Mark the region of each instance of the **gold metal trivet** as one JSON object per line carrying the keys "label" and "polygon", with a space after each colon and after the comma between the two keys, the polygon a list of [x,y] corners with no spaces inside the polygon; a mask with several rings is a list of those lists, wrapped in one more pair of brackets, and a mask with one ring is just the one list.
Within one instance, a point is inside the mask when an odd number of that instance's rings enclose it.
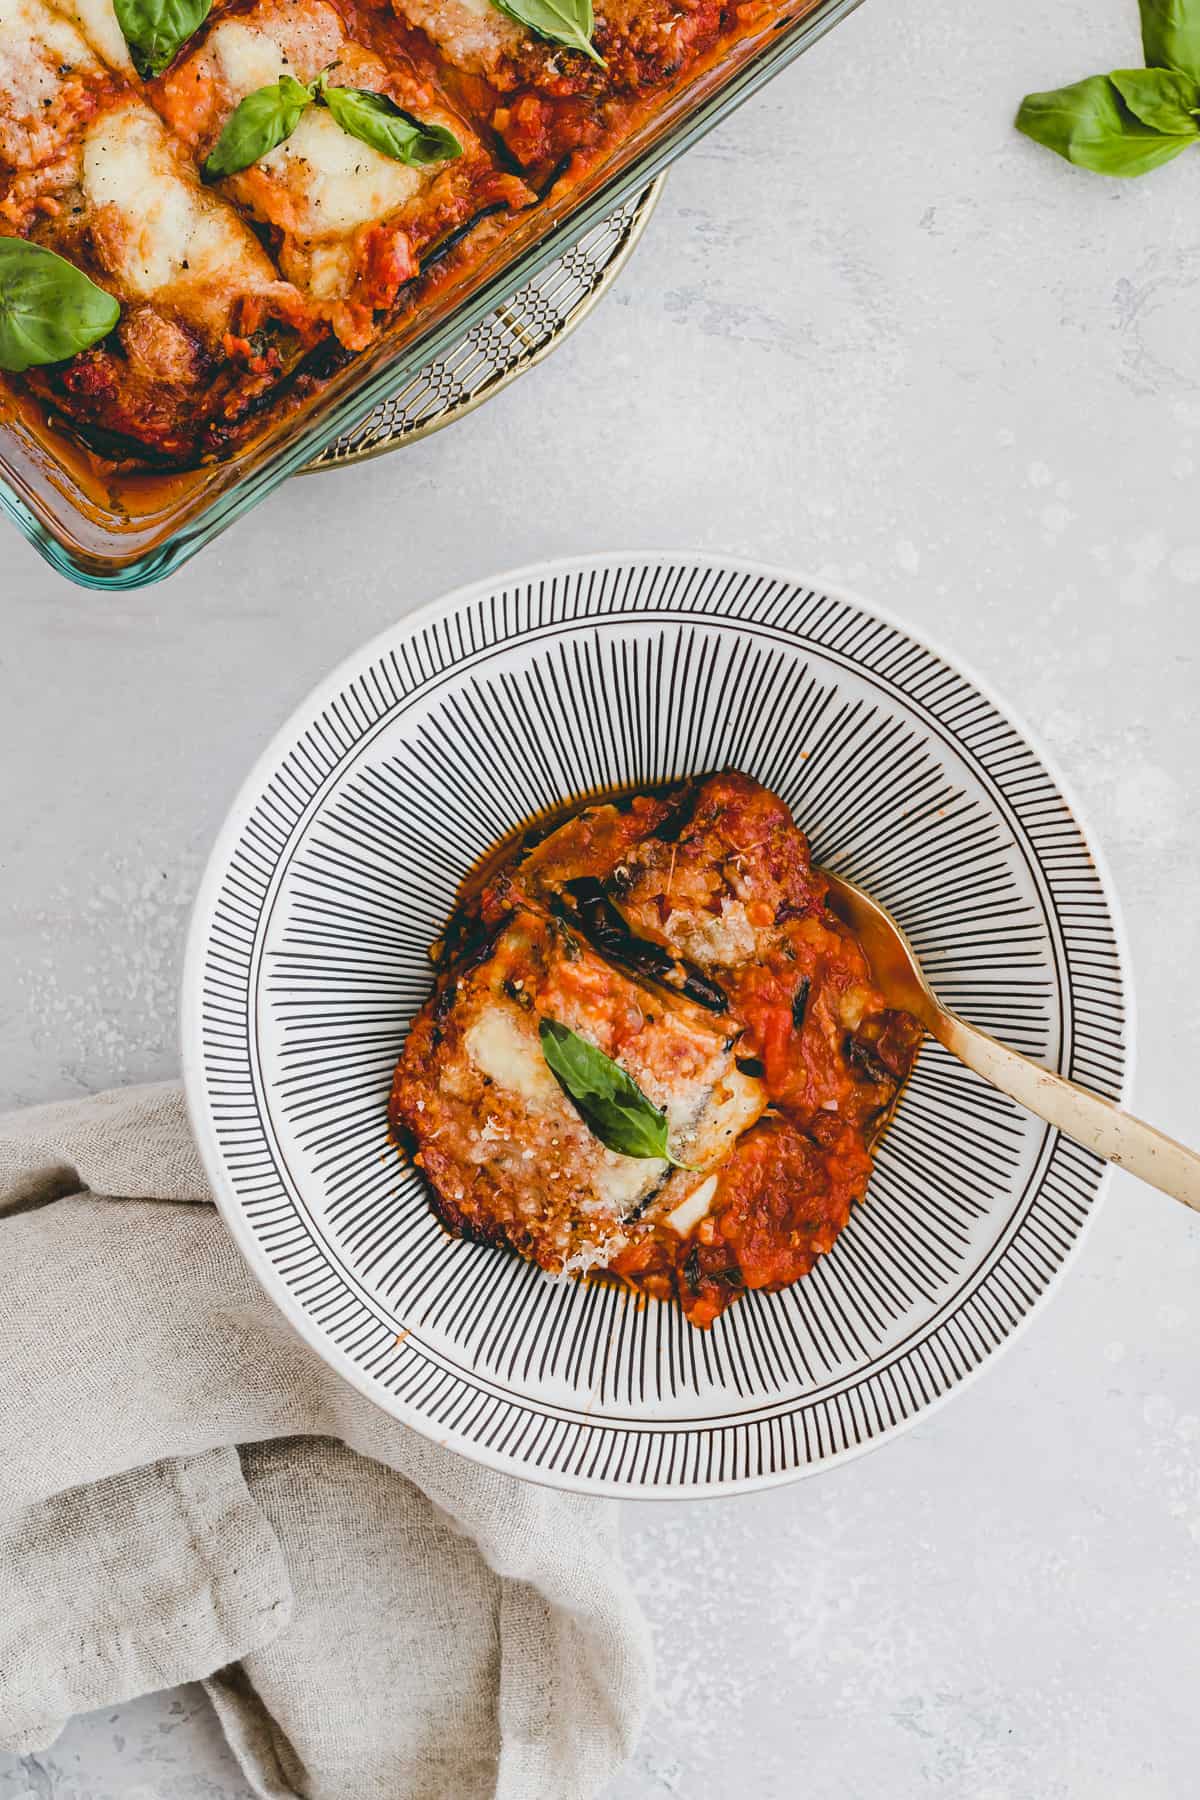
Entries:
{"label": "gold metal trivet", "polygon": [[636,246],[657,203],[666,176],[660,176],[640,194],[624,204],[472,330],[447,355],[425,366],[394,396],[378,405],[356,429],[334,440],[299,472],[317,472],[361,462],[423,438],[475,410],[543,359],[585,319],[618,276]]}

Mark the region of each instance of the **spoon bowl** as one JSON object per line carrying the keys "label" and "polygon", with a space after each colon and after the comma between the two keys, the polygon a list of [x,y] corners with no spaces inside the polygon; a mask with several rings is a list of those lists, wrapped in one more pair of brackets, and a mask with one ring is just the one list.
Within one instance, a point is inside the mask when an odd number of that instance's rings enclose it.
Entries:
{"label": "spoon bowl", "polygon": [[821,872],[828,883],[831,910],[859,939],[875,980],[891,1006],[907,1011],[934,1036],[938,1003],[923,974],[916,951],[897,921],[871,896],[853,882],[824,868]]}
{"label": "spoon bowl", "polygon": [[1031,1061],[968,1022],[940,1003],[925,977],[913,945],[889,911],[855,883],[826,869],[831,910],[858,936],[876,982],[890,1005],[909,1012],[943,1047],[994,1086],[1080,1144],[1200,1212],[1200,1155],[1082,1086]]}

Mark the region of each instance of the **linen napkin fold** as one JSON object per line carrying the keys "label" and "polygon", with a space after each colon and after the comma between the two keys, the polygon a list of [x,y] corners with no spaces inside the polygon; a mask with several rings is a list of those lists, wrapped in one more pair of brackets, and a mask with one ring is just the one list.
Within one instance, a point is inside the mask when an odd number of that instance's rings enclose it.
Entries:
{"label": "linen napkin fold", "polygon": [[407,1430],[338,1378],[294,1335],[251,1277],[214,1211],[177,1084],[160,1084],[0,1117],[0,1745],[17,1752],[46,1748],[71,1715],[189,1679],[203,1679],[252,1787],[279,1800],[573,1800],[598,1793],[632,1748],[652,1684],[648,1635],[619,1563],[614,1505],[560,1494],[484,1470]]}

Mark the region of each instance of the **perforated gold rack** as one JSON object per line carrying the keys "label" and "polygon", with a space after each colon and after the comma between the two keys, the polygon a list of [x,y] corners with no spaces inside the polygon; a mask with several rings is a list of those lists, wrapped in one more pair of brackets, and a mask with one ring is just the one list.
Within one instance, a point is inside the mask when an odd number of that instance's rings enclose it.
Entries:
{"label": "perforated gold rack", "polygon": [[423,439],[473,412],[543,360],[583,322],[614,283],[640,241],[656,205],[666,178],[661,175],[636,197],[622,205],[469,332],[441,358],[427,364],[356,427],[326,446],[299,471],[310,473],[351,466]]}

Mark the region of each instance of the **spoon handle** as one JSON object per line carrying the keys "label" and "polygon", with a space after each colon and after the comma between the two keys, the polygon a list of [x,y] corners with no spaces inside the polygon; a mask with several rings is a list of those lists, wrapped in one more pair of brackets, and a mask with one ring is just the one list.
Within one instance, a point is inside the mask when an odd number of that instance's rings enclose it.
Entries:
{"label": "spoon handle", "polygon": [[1088,1149],[1200,1212],[1200,1155],[1068,1079],[1039,1066],[940,1006],[925,1023],[943,1046],[987,1081]]}

